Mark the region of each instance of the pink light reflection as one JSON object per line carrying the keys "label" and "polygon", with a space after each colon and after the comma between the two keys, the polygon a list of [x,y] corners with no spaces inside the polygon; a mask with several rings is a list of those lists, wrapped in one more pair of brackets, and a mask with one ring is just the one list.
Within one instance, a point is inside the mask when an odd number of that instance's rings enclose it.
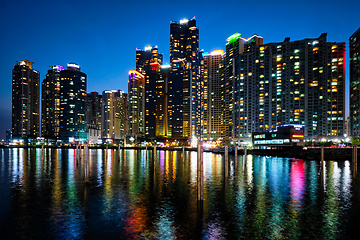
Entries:
{"label": "pink light reflection", "polygon": [[[295,208],[301,208],[302,206],[303,197],[305,190],[305,168],[304,161],[302,160],[296,160],[294,161],[293,161],[291,166],[290,181],[290,195]],[[296,209],[299,210],[301,209]]]}

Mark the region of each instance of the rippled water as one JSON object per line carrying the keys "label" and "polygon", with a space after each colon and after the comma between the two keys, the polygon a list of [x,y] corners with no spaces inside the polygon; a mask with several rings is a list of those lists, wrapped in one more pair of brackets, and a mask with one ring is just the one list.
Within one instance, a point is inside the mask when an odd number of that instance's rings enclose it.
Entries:
{"label": "rippled water", "polygon": [[0,149],[0,239],[198,239],[358,239],[360,228],[360,190],[359,175],[350,161],[326,161],[321,169],[319,161],[306,161],[286,158],[251,156],[230,156],[227,163],[221,154],[204,153],[203,201],[198,201],[197,182],[197,153],[171,151],[157,151],[155,164],[152,150],[90,150],[86,158],[83,151],[81,161],[75,150],[47,149]]}

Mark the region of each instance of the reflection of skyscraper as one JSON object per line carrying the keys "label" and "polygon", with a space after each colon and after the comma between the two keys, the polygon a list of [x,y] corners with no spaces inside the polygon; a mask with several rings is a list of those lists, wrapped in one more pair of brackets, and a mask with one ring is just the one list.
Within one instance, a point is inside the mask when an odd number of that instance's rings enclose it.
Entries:
{"label": "reflection of skyscraper", "polygon": [[360,136],[360,27],[349,39],[349,43],[350,51],[349,55],[350,71],[350,130],[350,136]]}
{"label": "reflection of skyscraper", "polygon": [[60,123],[59,135],[60,139],[64,141],[83,141],[87,139],[86,126],[86,74],[80,71],[80,66],[74,63],[67,64],[67,69],[60,72],[60,110],[59,125]]}
{"label": "reflection of skyscraper", "polygon": [[225,113],[224,109],[225,105],[223,93],[223,87],[222,87],[224,75],[224,71],[223,50],[218,50],[204,55],[204,90],[203,94],[204,98],[203,103],[203,110],[202,139],[214,141],[225,138]]}
{"label": "reflection of skyscraper", "polygon": [[145,131],[144,127],[145,105],[145,76],[139,72],[135,70],[130,70],[129,73],[128,91],[129,107],[129,136],[134,138],[137,141],[141,141],[144,137]]}
{"label": "reflection of skyscraper", "polygon": [[39,136],[40,106],[40,73],[32,68],[33,62],[26,60],[18,61],[18,64],[14,66],[12,73],[12,129],[13,139],[31,140]]}
{"label": "reflection of skyscraper", "polygon": [[172,71],[170,76],[169,87],[169,105],[172,109],[171,116],[169,116],[169,124],[172,130],[172,138],[179,139],[188,139],[194,137],[192,136],[199,138],[201,129],[201,102],[202,80],[200,72],[201,64],[201,55],[199,52],[199,30],[196,26],[196,20],[195,17],[189,20],[185,19],[181,20],[180,23],[173,21],[170,24],[170,58]]}

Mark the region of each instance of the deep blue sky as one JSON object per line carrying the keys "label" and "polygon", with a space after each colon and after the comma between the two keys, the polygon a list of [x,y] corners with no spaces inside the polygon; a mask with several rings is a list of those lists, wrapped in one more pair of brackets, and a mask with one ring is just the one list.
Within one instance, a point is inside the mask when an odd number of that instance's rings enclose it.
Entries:
{"label": "deep blue sky", "polygon": [[34,69],[39,70],[42,80],[50,66],[56,64],[65,65],[69,62],[77,62],[88,77],[87,92],[95,91],[100,92],[111,89],[127,90],[128,70],[135,68],[135,49],[151,45],[158,45],[159,49],[164,55],[164,63],[169,62],[169,38],[170,20],[179,21],[184,18],[196,17],[200,33],[200,48],[209,51],[217,49],[225,49],[226,38],[236,32],[240,33],[246,38],[256,33],[264,38],[264,43],[283,41],[285,37],[295,40],[318,37],[323,32],[328,32],[328,41],[348,43],[349,36],[360,27],[360,0],[326,1],[305,0],[301,1],[230,1],[194,0],[170,1],[128,1],[94,0],[82,1],[76,0],[66,1],[24,1],[0,0],[0,97],[0,139],[5,138],[5,130],[11,128],[11,92],[12,70],[17,61],[26,59],[34,62]]}

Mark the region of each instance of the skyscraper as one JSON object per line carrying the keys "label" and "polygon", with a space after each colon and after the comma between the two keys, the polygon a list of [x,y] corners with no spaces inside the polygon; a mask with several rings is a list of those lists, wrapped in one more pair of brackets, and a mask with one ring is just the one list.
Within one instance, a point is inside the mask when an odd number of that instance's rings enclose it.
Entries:
{"label": "skyscraper", "polygon": [[59,133],[59,125],[60,103],[60,72],[64,70],[64,67],[60,65],[55,65],[50,67],[46,76],[42,83],[42,117],[41,119],[42,123],[42,137],[49,141],[54,141],[58,139]]}
{"label": "skyscraper", "polygon": [[[236,33],[227,38],[226,48],[226,52],[224,60],[225,68],[225,74],[223,88],[224,86],[224,97],[226,112],[225,118],[226,124],[226,139],[233,139],[244,138],[250,139],[251,135],[251,129],[249,129],[249,133],[241,132],[241,128],[235,121],[244,120],[244,116],[239,116],[244,113],[239,111],[240,108],[244,109],[247,102],[251,103],[252,101],[251,96],[247,94],[254,92],[255,85],[250,83],[241,83],[239,73],[240,69],[237,65],[239,64],[238,60],[240,54],[249,51],[250,46],[258,46],[263,44],[263,38],[255,34],[247,39],[241,37],[240,33]],[[248,112],[253,110],[246,107]],[[244,99],[249,100],[244,103]],[[247,127],[245,124],[242,127]],[[244,87],[250,89],[243,89]]]}
{"label": "skyscraper", "polygon": [[26,60],[21,60],[15,65],[12,74],[12,134],[14,140],[21,140],[30,141],[39,136],[40,106],[40,72],[32,68],[33,62]]}
{"label": "skyscraper", "polygon": [[201,101],[202,93],[201,57],[202,56],[199,51],[199,30],[196,26],[196,20],[194,16],[191,20],[184,19],[179,22],[171,21],[170,26],[170,59],[172,71],[170,75],[169,88],[169,107],[173,109],[169,118],[169,124],[172,130],[172,138],[179,139],[189,139],[194,137],[199,138],[201,133]]}
{"label": "skyscraper", "polygon": [[136,51],[136,70],[144,76],[145,80],[145,84],[144,88],[145,94],[144,108],[145,108],[144,122],[145,138],[149,140],[155,139],[156,123],[156,84],[158,71],[158,67],[162,64],[163,54],[158,52],[157,46],[152,47],[148,46],[144,50],[137,48]]}
{"label": "skyscraper", "polygon": [[92,93],[87,93],[87,110],[86,114],[87,134],[87,138],[89,143],[93,143],[96,144],[102,142],[101,137],[101,133],[102,111],[102,95],[98,95],[100,94],[96,92],[90,92]]}
{"label": "skyscraper", "polygon": [[349,41],[349,46],[350,50],[349,54],[350,72],[350,122],[349,127],[350,125],[350,136],[360,136],[360,28],[356,31],[350,36]]}
{"label": "skyscraper", "polygon": [[297,124],[305,126],[305,136],[309,137],[316,136],[342,137],[344,128],[345,69],[344,65],[345,43],[331,43],[326,41],[326,34],[322,34],[319,38],[307,39],[291,42],[289,37],[283,42],[261,45],[253,44],[235,59],[235,69],[239,72],[234,76],[237,78],[234,90],[233,121],[235,132],[234,138],[239,139],[247,137],[253,132],[261,132],[273,130],[279,125],[286,124]]}
{"label": "skyscraper", "polygon": [[125,113],[126,106],[126,102],[124,102],[124,92],[119,90],[110,90],[112,91],[106,90],[108,91],[103,91],[102,96],[103,101],[102,102],[102,125],[101,123],[102,131],[102,136],[103,142],[113,143],[112,142],[118,143],[124,140],[125,135],[125,131],[126,111]]}
{"label": "skyscraper", "polygon": [[131,139],[136,142],[140,142],[144,139],[145,131],[144,125],[145,107],[145,76],[139,72],[135,70],[130,70],[129,73],[128,89],[129,109],[129,125],[128,134]]}
{"label": "skyscraper", "polygon": [[84,141],[87,139],[86,124],[86,113],[87,109],[86,102],[86,74],[81,72],[79,64],[71,63],[67,63],[67,69],[60,65],[55,65],[51,67],[42,83],[42,135],[48,140],[62,140],[63,142]]}
{"label": "skyscraper", "polygon": [[224,91],[223,85],[224,75],[224,60],[223,56],[224,52],[222,50],[218,50],[204,55],[204,88],[203,97],[204,95],[203,107],[202,139],[208,141],[225,140],[225,104],[223,91]]}
{"label": "skyscraper", "polygon": [[168,88],[170,72],[171,72],[171,67],[168,65],[163,65],[158,67],[157,73],[156,86],[156,138],[171,138],[172,133],[169,124],[169,116],[172,111],[169,107],[169,100],[168,95],[169,88]]}
{"label": "skyscraper", "polygon": [[87,112],[87,116],[86,120],[87,124],[91,124],[101,126],[101,119],[102,99],[102,95],[101,95],[97,92],[89,92],[91,93],[87,93],[87,104],[88,108]]}
{"label": "skyscraper", "polygon": [[75,63],[67,63],[67,69],[60,72],[60,96],[59,135],[60,140],[67,142],[78,141],[85,141],[87,137],[86,128],[86,78],[87,78],[86,74],[80,71],[80,66]]}

